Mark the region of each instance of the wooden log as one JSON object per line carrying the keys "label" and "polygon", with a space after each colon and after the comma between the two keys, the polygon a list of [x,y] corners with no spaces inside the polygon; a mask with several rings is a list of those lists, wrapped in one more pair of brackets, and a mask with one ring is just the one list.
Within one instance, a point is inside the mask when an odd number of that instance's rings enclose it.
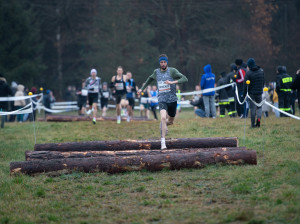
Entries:
{"label": "wooden log", "polygon": [[18,162],[12,162],[10,165],[10,170],[11,174],[16,174],[20,173],[31,174],[66,170],[70,171],[75,170],[85,172],[98,172],[119,173],[129,171],[138,171],[144,169],[150,171],[159,171],[163,169],[167,169],[200,168],[210,164],[230,164],[234,165],[247,164],[257,165],[256,155],[256,151],[250,150],[233,150],[231,151],[202,151],[186,153],[178,152],[172,152],[153,155],[116,156],[107,156],[87,158],[71,158],[47,160],[41,160]]}
{"label": "wooden log", "polygon": [[[92,121],[92,117],[88,116],[69,115],[52,115],[52,114],[46,116],[46,121],[49,122],[65,122],[82,121]],[[96,120],[99,121],[105,121],[103,120],[110,121],[115,121],[118,119],[115,117],[97,117]],[[134,117],[130,119],[133,121],[154,121],[154,119],[150,119],[138,117]],[[127,119],[124,117],[122,117],[122,120],[124,121]]]}
{"label": "wooden log", "polygon": [[[139,150],[144,149],[148,150],[159,149],[161,148],[161,141],[157,139],[158,140],[125,140],[103,141],[75,142],[57,143],[37,144],[33,147],[35,151],[73,151],[114,151]],[[229,147],[238,147],[238,138],[234,137],[226,138],[221,137],[217,138],[189,138],[167,139],[166,144],[167,148],[173,149],[194,148],[206,148]]]}
{"label": "wooden log", "polygon": [[123,156],[144,155],[148,155],[165,154],[174,152],[191,153],[189,152],[212,151],[216,152],[219,151],[225,151],[242,150],[246,150],[246,148],[244,147],[234,148],[236,147],[224,147],[222,148],[214,148],[180,149],[157,150],[138,150],[116,151],[98,151],[74,152],[70,152],[48,151],[26,151],[25,153],[25,157],[26,161],[39,160],[63,159],[66,158],[78,158],[99,157],[104,157]]}

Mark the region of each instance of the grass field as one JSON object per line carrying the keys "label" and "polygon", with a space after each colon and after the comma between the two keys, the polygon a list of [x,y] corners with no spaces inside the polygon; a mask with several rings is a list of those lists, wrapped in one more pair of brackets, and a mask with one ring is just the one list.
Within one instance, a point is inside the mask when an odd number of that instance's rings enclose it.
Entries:
{"label": "grass field", "polygon": [[[195,118],[192,111],[184,111],[176,121],[175,125],[169,128],[169,137],[239,137],[240,146],[245,146],[258,152],[258,166],[211,166],[200,169],[190,169],[175,171],[166,171],[154,173],[143,171],[112,175],[104,173],[94,173],[90,174],[76,172],[53,177],[45,175],[29,176],[23,175],[10,177],[9,170],[10,161],[25,161],[24,151],[34,149],[33,123],[20,123],[6,124],[5,128],[0,130],[0,223],[253,223],[300,223],[300,122],[289,118],[276,119],[274,115],[262,120],[262,127],[258,129],[250,129],[250,119],[246,119],[246,128],[242,119],[207,119]],[[57,123],[36,122],[37,143],[124,139],[138,139],[159,138],[159,122],[136,122],[128,123],[124,122],[118,125],[114,122],[105,121],[93,125],[89,122]]]}

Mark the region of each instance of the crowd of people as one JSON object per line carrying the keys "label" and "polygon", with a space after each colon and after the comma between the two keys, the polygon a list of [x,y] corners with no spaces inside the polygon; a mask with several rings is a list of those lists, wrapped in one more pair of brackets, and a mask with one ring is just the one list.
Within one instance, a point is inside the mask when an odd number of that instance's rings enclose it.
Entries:
{"label": "crowd of people", "polygon": [[[210,117],[215,118],[217,110],[219,110],[219,117],[225,117],[227,110],[227,115],[231,117],[247,118],[250,110],[251,118],[251,127],[260,127],[262,113],[265,117],[269,116],[270,107],[264,104],[262,106],[254,104],[253,101],[259,104],[264,100],[265,100],[281,110],[291,114],[295,114],[295,102],[298,97],[298,104],[299,106],[300,88],[300,69],[296,72],[296,76],[294,78],[288,74],[285,66],[278,66],[276,70],[277,72],[276,76],[274,76],[274,81],[266,85],[264,75],[264,71],[261,67],[257,65],[255,59],[251,58],[246,63],[241,59],[236,59],[235,62],[230,65],[230,70],[228,73],[222,72],[216,82],[216,76],[212,72],[212,68],[209,64],[204,67],[204,73],[202,76],[200,85],[196,85],[195,90],[196,91],[204,90],[203,94],[194,95],[192,100],[189,103],[195,107],[195,115],[202,117]],[[274,110],[276,117],[286,117],[287,115],[276,110]],[[228,87],[213,91],[205,92],[208,89],[224,86],[225,84]],[[245,99],[247,92],[252,101],[248,97]],[[263,91],[264,87],[268,87],[267,91]],[[249,85],[246,81],[250,81]],[[234,83],[236,85],[228,85]]]}
{"label": "crowd of people", "polygon": [[[278,66],[276,78],[274,75],[274,81],[266,85],[264,77],[264,70],[258,66],[252,57],[246,63],[241,59],[237,59],[229,67],[229,72],[223,72],[217,77],[212,71],[212,66],[209,64],[204,67],[204,73],[201,78],[201,82],[195,87],[195,91],[204,90],[203,94],[195,94],[189,102],[193,105],[196,116],[210,118],[223,117],[228,116],[232,117],[247,118],[250,110],[252,127],[259,127],[262,115],[268,118],[271,108],[265,104],[258,108],[249,98],[242,105],[238,101],[243,102],[247,92],[252,100],[258,103],[265,100],[281,110],[295,115],[295,100],[300,97],[299,84],[300,69],[297,71],[295,77],[288,75],[287,70],[285,66]],[[109,83],[105,82],[102,83],[96,69],[92,69],[88,78],[83,80],[80,88],[76,90],[75,86],[68,86],[64,95],[64,100],[68,102],[75,101],[77,96],[78,115],[92,114],[93,118],[93,123],[96,124],[97,111],[100,107],[102,116],[106,116],[109,102],[115,101],[116,109],[117,123],[120,124],[122,116],[126,116],[129,123],[133,116],[133,111],[137,101],[139,102],[140,114],[141,117],[149,118],[152,111],[154,119],[158,119],[157,112],[159,105],[157,98],[159,84],[149,85],[139,94],[136,93],[140,90],[134,81],[132,72],[128,71],[125,74],[122,66],[117,66],[116,75],[113,75]],[[1,74],[0,81],[1,96],[23,96],[28,94],[29,90],[22,85],[13,82],[10,88]],[[20,109],[26,105],[25,99],[8,102],[0,102],[1,110],[8,111]],[[55,101],[52,90],[48,90],[44,92],[43,103],[45,108],[51,109]],[[11,115],[4,119],[11,122],[16,120],[19,122],[35,119],[35,112],[34,115]],[[184,100],[181,94],[179,85],[175,85],[175,90],[177,98],[176,114],[178,115],[181,109],[180,101]],[[276,117],[288,116],[273,109]],[[205,90],[224,86],[228,87],[219,89],[215,91],[205,91]],[[34,94],[37,94],[37,89],[33,86],[30,91]],[[250,85],[246,84],[246,80],[250,80]],[[262,91],[267,86],[269,91]],[[252,118],[256,116],[256,123]],[[46,114],[51,113],[49,109]],[[227,85],[233,83],[237,85]]]}

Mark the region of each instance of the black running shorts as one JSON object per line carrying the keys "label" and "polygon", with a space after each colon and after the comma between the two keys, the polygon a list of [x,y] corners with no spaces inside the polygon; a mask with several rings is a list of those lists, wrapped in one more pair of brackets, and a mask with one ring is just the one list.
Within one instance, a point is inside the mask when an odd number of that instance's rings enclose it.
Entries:
{"label": "black running shorts", "polygon": [[89,104],[91,107],[93,103],[98,103],[98,93],[88,93],[88,98]]}
{"label": "black running shorts", "polygon": [[166,110],[168,115],[171,117],[175,117],[176,116],[177,102],[176,100],[175,102],[167,103],[163,102],[159,102],[159,108],[160,112],[162,110]]}
{"label": "black running shorts", "polygon": [[116,104],[120,104],[121,100],[124,99],[125,99],[125,93],[123,94],[117,94],[115,95],[116,99]]}
{"label": "black running shorts", "polygon": [[135,103],[135,99],[133,98],[127,98],[129,105],[130,106],[133,108]]}
{"label": "black running shorts", "polygon": [[102,110],[105,106],[107,109],[108,105],[108,98],[101,98],[100,103],[101,101],[101,108]]}

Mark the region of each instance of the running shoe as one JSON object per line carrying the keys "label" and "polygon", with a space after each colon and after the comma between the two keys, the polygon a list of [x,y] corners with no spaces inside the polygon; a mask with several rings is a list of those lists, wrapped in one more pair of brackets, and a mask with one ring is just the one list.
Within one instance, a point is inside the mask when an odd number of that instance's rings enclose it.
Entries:
{"label": "running shoe", "polygon": [[96,124],[96,118],[93,118],[93,124]]}
{"label": "running shoe", "polygon": [[167,149],[166,144],[162,142],[161,145],[161,150]]}

